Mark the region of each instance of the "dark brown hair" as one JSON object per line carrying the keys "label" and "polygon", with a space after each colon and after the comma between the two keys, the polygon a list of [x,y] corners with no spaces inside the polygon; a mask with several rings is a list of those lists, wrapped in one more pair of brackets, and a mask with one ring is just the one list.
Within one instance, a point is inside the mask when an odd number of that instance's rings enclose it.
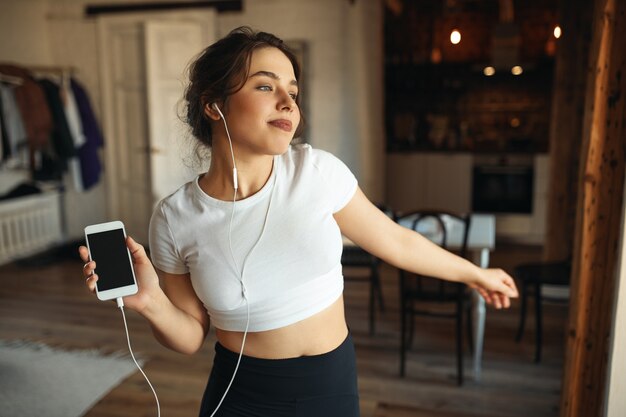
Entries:
{"label": "dark brown hair", "polygon": [[[206,48],[189,67],[189,83],[183,96],[186,103],[186,122],[191,128],[191,132],[200,142],[209,147],[213,144],[210,120],[205,113],[205,107],[207,103],[225,103],[228,97],[241,89],[247,80],[251,56],[254,50],[267,47],[275,47],[285,54],[292,64],[296,80],[300,78],[300,66],[294,53],[277,37],[267,32],[256,32],[247,26],[242,26],[231,31],[228,35]],[[294,137],[298,137],[302,132],[304,123],[301,111],[300,123],[296,130]],[[300,105],[300,94],[296,99],[296,104]]]}

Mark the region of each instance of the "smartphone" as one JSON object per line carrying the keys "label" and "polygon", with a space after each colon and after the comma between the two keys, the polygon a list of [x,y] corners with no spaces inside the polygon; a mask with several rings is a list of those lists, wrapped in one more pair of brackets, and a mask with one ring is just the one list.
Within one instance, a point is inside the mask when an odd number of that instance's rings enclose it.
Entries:
{"label": "smartphone", "polygon": [[90,259],[96,262],[95,272],[99,276],[96,285],[96,293],[99,300],[108,300],[135,294],[138,290],[136,279],[132,265],[131,255],[126,245],[126,235],[124,225],[120,220],[85,226],[85,237]]}

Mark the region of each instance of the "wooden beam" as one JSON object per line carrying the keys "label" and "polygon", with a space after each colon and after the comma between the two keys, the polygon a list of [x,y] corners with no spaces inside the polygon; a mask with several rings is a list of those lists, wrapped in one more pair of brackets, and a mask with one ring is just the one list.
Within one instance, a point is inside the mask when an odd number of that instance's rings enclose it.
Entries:
{"label": "wooden beam", "polygon": [[588,0],[561,0],[559,10],[559,22],[564,34],[558,41],[555,68],[550,129],[550,159],[549,196],[546,223],[546,235],[543,258],[547,261],[559,261],[572,258],[577,198],[579,161],[581,149],[588,62],[592,25],[593,3]]}
{"label": "wooden beam", "polygon": [[92,5],[85,8],[85,15],[89,17],[93,17],[98,15],[153,11],[168,11],[198,8],[215,8],[217,12],[232,11],[242,11],[242,0],[208,0],[206,1],[163,2],[143,3],[107,4]]}
{"label": "wooden beam", "polygon": [[601,416],[604,408],[609,344],[613,322],[613,308],[621,217],[623,213],[623,194],[626,146],[626,49],[623,44],[626,37],[626,2],[619,0],[596,0],[595,5],[584,120],[579,189],[572,282],[572,301],[566,343],[566,353],[560,416],[565,417]]}

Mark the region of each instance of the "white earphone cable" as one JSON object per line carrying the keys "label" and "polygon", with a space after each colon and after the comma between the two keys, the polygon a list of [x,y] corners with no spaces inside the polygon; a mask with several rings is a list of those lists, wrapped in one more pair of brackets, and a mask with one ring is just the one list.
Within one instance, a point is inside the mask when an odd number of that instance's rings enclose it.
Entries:
{"label": "white earphone cable", "polygon": [[131,346],[130,337],[124,310],[124,305],[122,297],[118,297],[116,300],[117,302],[117,306],[119,307],[122,314],[127,341],[130,354],[133,361],[145,379],[151,389],[156,401],[157,409],[157,417],[160,417],[160,406],[159,402],[158,397],[154,388],[147,376],[144,372],[141,367],[138,363],[135,357]]}
{"label": "white earphone cable", "polygon": [[219,114],[223,122],[228,139],[229,143],[230,150],[233,168],[233,186],[235,191],[235,195],[232,201],[235,201],[236,197],[236,193],[238,189],[238,184],[237,171],[232,143],[229,131],[225,118],[223,114],[215,102],[212,106]]}
{"label": "white earphone cable", "polygon": [[[261,232],[256,242],[248,253],[243,262],[243,267],[240,269],[235,257],[232,245],[232,225],[234,217],[237,193],[238,187],[237,172],[231,137],[229,131],[225,118],[217,105],[213,102],[213,107],[220,115],[223,122],[229,143],[233,167],[233,182],[234,188],[232,208],[228,231],[228,240],[231,257],[234,265],[240,276],[240,281],[243,298],[246,304],[247,316],[245,329],[243,334],[241,347],[236,365],[228,385],[218,404],[210,417],[214,417],[225,399],[233,383],[239,367],[242,358],[250,323],[250,306],[247,296],[247,292],[244,280],[244,274],[247,261],[258,245],[265,232],[268,220],[272,202],[272,194],[270,197]],[[276,175],[273,180],[276,181]]]}
{"label": "white earphone cable", "polygon": [[[238,273],[240,270],[236,260],[232,246],[232,225],[234,217],[237,192],[238,188],[237,172],[233,149],[232,142],[226,121],[224,116],[217,105],[218,104],[213,103],[213,107],[220,115],[223,122],[229,143],[233,167],[233,188],[234,186],[233,201],[229,224],[228,237],[229,248],[232,260]],[[250,314],[245,285],[243,281],[243,276],[240,277],[240,282],[242,289],[242,293],[247,309],[247,316],[246,325],[238,358],[233,374],[225,391],[215,409],[209,417],[214,417],[225,399],[233,383],[239,367],[242,358],[250,320]]]}

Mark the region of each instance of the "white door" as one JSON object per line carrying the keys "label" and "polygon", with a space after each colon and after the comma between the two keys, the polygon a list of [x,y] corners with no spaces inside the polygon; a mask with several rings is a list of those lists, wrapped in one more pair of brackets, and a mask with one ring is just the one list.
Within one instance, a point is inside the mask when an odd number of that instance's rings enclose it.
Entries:
{"label": "white door", "polygon": [[[190,58],[215,39],[215,12],[210,10],[196,11],[157,13],[135,13],[123,16],[103,17],[98,19],[98,34],[103,122],[103,129],[106,140],[104,162],[107,190],[107,214],[110,219],[118,219],[124,222],[129,233],[142,243],[148,243],[148,225],[155,201],[166,192],[162,185],[153,186],[157,183],[162,184],[162,166],[167,167],[168,174],[175,178],[184,178],[188,173],[181,173],[181,165],[171,165],[166,159],[181,155],[176,149],[173,153],[167,138],[176,134],[174,97],[177,93],[176,102],[181,99],[183,94],[182,71],[175,75],[178,86],[176,93],[164,87],[165,83],[158,67],[165,67],[167,73],[172,73],[172,68],[179,66],[184,67]],[[158,61],[153,59],[157,54],[148,52],[147,43],[151,44],[151,50],[171,50],[169,46],[162,46],[171,42],[179,44],[176,40],[172,41],[157,29],[147,29],[154,22],[171,22],[172,26],[184,27],[196,44],[195,49],[184,58],[184,63],[174,62],[173,56],[162,56]],[[152,127],[149,121],[154,119],[152,111],[159,112],[167,123],[161,123]],[[163,104],[148,106],[149,90],[156,99],[165,97]],[[157,87],[152,88],[149,78],[155,76]],[[159,134],[153,139],[149,133],[164,131],[166,136]],[[162,152],[170,156],[152,158]],[[182,61],[181,54],[175,54],[176,61]],[[174,36],[180,36],[181,31],[177,32],[170,28]],[[199,40],[196,29],[201,27]]]}
{"label": "white door", "polygon": [[184,110],[180,104],[186,86],[185,71],[189,63],[206,45],[203,35],[204,28],[196,22],[188,21],[148,21],[145,25],[145,38],[148,122],[149,130],[151,189],[154,204],[196,176],[197,172],[189,159],[192,146],[187,129],[181,119],[184,115]]}

